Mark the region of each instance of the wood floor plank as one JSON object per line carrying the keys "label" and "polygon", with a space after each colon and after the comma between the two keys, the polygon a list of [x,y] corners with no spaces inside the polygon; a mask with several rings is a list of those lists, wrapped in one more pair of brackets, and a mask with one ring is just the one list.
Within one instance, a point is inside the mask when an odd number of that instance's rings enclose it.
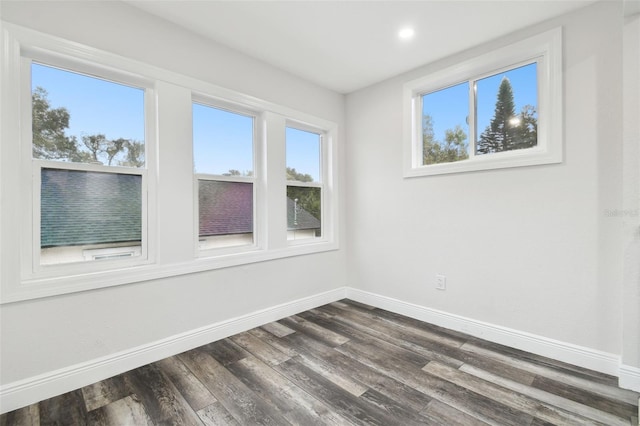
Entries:
{"label": "wood floor plank", "polygon": [[207,352],[196,349],[179,355],[179,357],[192,372],[201,381],[232,416],[242,425],[284,425],[289,424],[275,409],[264,401]]}
{"label": "wood floor plank", "polygon": [[244,332],[231,337],[230,340],[264,362],[270,365],[276,365],[289,359],[290,359],[290,356],[280,351],[264,342],[257,337],[247,332]]}
{"label": "wood floor plank", "polygon": [[568,384],[547,378],[538,376],[532,384],[532,388],[537,388],[552,394],[560,396],[614,415],[621,418],[630,419],[637,414],[637,406],[625,402],[613,400],[609,398],[606,398],[592,392],[574,387]]}
{"label": "wood floor plank", "polygon": [[40,425],[83,425],[87,424],[87,414],[81,390],[78,389],[40,402],[39,405]]}
{"label": "wood floor plank", "polygon": [[87,411],[91,411],[119,400],[128,396],[129,394],[126,388],[123,376],[121,374],[81,388]]}
{"label": "wood floor plank", "polygon": [[277,337],[283,337],[290,334],[294,333],[296,331],[289,328],[284,325],[277,322],[272,322],[262,326],[261,328]]}
{"label": "wood floor plank", "polygon": [[197,414],[204,424],[206,426],[242,426],[238,422],[224,407],[220,402],[216,402],[198,411]]}
{"label": "wood floor plank", "polygon": [[489,424],[467,414],[438,400],[434,399],[429,402],[429,403],[420,413],[427,416],[440,425],[455,426],[485,426]]}
{"label": "wood floor plank", "polygon": [[39,404],[32,404],[27,406],[2,415],[0,415],[0,426],[39,426],[40,424]]}
{"label": "wood floor plank", "polygon": [[198,425],[202,423],[182,395],[176,388],[166,375],[162,372],[158,366],[154,364],[149,364],[124,374],[125,383],[132,392],[136,394],[144,406],[147,413],[155,424],[190,425]]}
{"label": "wood floor plank", "polygon": [[306,320],[301,317],[295,315],[278,321],[282,324],[297,331],[303,332],[330,346],[338,346],[348,341],[349,338],[319,326]]}
{"label": "wood floor plank", "polygon": [[431,400],[427,396],[383,374],[377,370],[371,368],[343,354],[321,344],[300,333],[287,337],[286,342],[296,348],[302,362],[306,365],[308,361],[320,362],[324,360],[334,371],[337,376],[349,379],[375,390],[397,401],[407,405],[416,411],[420,411]]}
{"label": "wood floor plank", "polygon": [[132,395],[100,407],[90,412],[88,416],[88,424],[92,426],[108,426],[112,425],[129,426],[154,426],[154,424],[148,415],[142,403],[138,400],[136,395]]}
{"label": "wood floor plank", "polygon": [[[394,424],[397,421],[389,414],[338,387],[330,381],[297,361],[295,357],[274,368],[298,386],[314,396],[330,407],[336,412],[356,425],[377,425],[381,426]],[[404,425],[417,424],[412,422],[405,422],[403,418]]]}
{"label": "wood floor plank", "polygon": [[521,426],[529,424],[532,418],[530,415],[515,410],[481,394],[449,382],[433,375],[425,374],[419,369],[407,361],[391,356],[377,350],[376,346],[351,341],[335,349],[361,362],[379,370],[391,377],[419,391],[432,398],[437,399],[455,408],[490,424],[495,424]]}
{"label": "wood floor plank", "polygon": [[280,374],[259,360],[252,357],[248,357],[227,367],[235,376],[240,378],[244,383],[265,400],[277,407],[286,419],[294,425],[337,425],[350,424],[345,418],[333,412],[324,404],[310,395]]}
{"label": "wood floor plank", "polygon": [[223,339],[203,346],[199,349],[208,353],[219,362],[223,365],[226,365],[240,360],[248,356],[248,352],[229,339]]}
{"label": "wood floor plank", "polygon": [[158,367],[171,381],[194,411],[198,411],[216,402],[215,398],[208,390],[191,372],[178,357],[174,356],[162,360],[155,363]]}
{"label": "wood floor plank", "polygon": [[528,397],[503,387],[495,383],[486,381],[476,377],[468,373],[451,368],[443,364],[431,363],[425,367],[425,370],[447,382],[452,383],[465,388],[469,390],[480,394],[489,395],[496,400],[509,407],[531,415],[533,418],[537,417],[550,422],[563,425],[602,425],[600,423],[577,414],[571,413],[552,405],[546,404],[533,398]]}
{"label": "wood floor plank", "polygon": [[578,388],[584,389],[608,398],[620,400],[633,405],[637,403],[638,394],[635,392],[604,384],[592,381],[551,368],[531,363],[488,350],[470,343],[465,343],[460,349],[492,359],[496,359],[508,365],[512,365],[540,376],[549,378],[566,383]]}
{"label": "wood floor plank", "polygon": [[605,425],[612,426],[622,426],[628,424],[628,419],[622,419],[619,417],[602,411],[596,408],[579,403],[549,392],[536,388],[524,385],[482,370],[469,366],[463,366],[460,370],[490,382],[494,385],[498,385],[517,393],[547,404],[552,406],[568,408],[572,412]]}

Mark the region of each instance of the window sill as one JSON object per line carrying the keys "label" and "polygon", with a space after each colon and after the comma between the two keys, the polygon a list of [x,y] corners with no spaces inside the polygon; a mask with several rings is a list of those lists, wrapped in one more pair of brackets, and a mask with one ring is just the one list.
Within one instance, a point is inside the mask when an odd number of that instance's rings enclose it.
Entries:
{"label": "window sill", "polygon": [[301,245],[291,246],[274,250],[258,250],[196,259],[187,262],[165,265],[152,264],[135,266],[101,272],[79,274],[68,276],[26,279],[22,280],[19,287],[3,289],[1,304],[5,304],[72,293],[172,277],[273,260],[338,250],[340,246],[335,242],[322,241]]}
{"label": "window sill", "polygon": [[562,152],[545,151],[533,148],[524,150],[490,154],[486,156],[477,156],[472,159],[449,163],[443,163],[407,168],[404,170],[404,177],[406,178],[468,172],[519,167],[549,164],[562,163]]}

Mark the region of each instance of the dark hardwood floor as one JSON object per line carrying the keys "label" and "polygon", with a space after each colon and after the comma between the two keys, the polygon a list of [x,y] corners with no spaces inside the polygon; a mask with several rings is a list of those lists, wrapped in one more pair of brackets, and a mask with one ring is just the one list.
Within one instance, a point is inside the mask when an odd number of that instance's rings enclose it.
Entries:
{"label": "dark hardwood floor", "polygon": [[638,394],[618,388],[613,377],[498,345],[348,300],[343,300],[290,317],[122,374],[69,393],[2,415],[0,425],[295,425],[486,425],[638,425]]}

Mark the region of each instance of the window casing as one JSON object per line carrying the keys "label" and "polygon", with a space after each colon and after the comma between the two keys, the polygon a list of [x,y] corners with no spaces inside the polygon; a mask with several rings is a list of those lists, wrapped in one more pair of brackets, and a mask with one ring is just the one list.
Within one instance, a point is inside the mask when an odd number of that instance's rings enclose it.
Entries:
{"label": "window casing", "polygon": [[[562,33],[560,28],[521,41],[404,84],[404,177],[411,177],[563,162],[562,126]],[[498,111],[498,100],[492,103],[496,96],[495,92],[488,93],[484,90],[485,82],[492,78],[505,77],[519,70],[534,70],[537,93],[530,94],[528,100],[534,99],[537,105],[520,105],[503,127],[512,127],[520,132],[529,129],[517,142],[497,148],[487,148],[487,119],[482,117]],[[444,114],[446,109],[456,109],[445,136],[440,136],[430,133],[432,124],[428,111]],[[429,140],[435,140],[436,144],[429,144]],[[481,112],[478,105],[485,105]],[[488,103],[492,105],[491,110],[486,107]],[[459,107],[451,108],[452,104]]]}

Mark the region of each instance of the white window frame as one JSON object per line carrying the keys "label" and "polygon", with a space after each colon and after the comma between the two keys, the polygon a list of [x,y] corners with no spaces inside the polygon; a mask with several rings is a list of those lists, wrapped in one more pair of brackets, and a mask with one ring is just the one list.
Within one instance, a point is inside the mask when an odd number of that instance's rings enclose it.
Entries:
{"label": "white window frame", "polygon": [[[189,274],[295,256],[320,253],[339,249],[338,125],[334,122],[285,106],[263,100],[198,79],[12,24],[0,21],[0,36],[2,72],[0,76],[0,196],[2,203],[0,214],[0,304],[9,303]],[[64,265],[33,273],[34,233],[32,216],[40,214],[34,208],[34,168],[31,156],[31,121],[25,118],[31,116],[31,87],[24,74],[23,56],[48,64],[146,89],[145,110],[148,121],[145,131],[145,169],[121,168],[129,172],[146,174],[146,186],[146,259],[134,264],[130,258],[108,259]],[[254,217],[255,247],[211,253],[205,257],[188,250],[197,244],[198,232],[193,223],[193,169],[186,155],[179,155],[173,168],[171,151],[184,154],[192,143],[190,130],[192,101],[196,93],[218,105],[256,113],[255,127],[258,136],[254,143],[254,178],[255,210],[260,213]],[[304,244],[288,245],[286,229],[285,125],[290,121],[307,126],[326,135],[323,145],[323,236]],[[39,166],[93,170],[91,164],[43,162]],[[191,201],[191,207],[162,212],[173,198]],[[183,221],[176,228],[158,225],[167,223],[168,218],[178,218]],[[176,186],[174,170],[181,171]],[[182,250],[169,246],[175,241]],[[188,196],[183,192],[186,184],[189,188]]]}
{"label": "white window frame", "polygon": [[[404,145],[403,168],[405,178],[546,164],[561,163],[563,159],[563,86],[562,63],[562,28],[557,28],[512,44],[406,83],[403,88],[403,141]],[[537,63],[538,101],[538,137],[537,146],[532,148],[479,155],[475,155],[475,145],[477,137],[475,127],[475,91],[470,83],[469,100],[469,158],[454,162],[423,165],[422,148],[422,103],[423,95],[463,83],[475,81],[532,63]]]}
{"label": "white window frame", "polygon": [[[258,158],[259,154],[258,148],[261,144],[261,135],[258,131],[260,120],[260,112],[239,105],[215,99],[205,95],[193,93],[191,103],[253,118],[252,141],[252,176],[229,176],[194,172],[194,220],[195,252],[197,257],[210,257],[254,251],[262,248],[260,230],[257,219],[261,210],[257,205],[258,178],[261,174]],[[199,242],[199,180],[226,182],[251,183],[253,190],[253,242],[249,244],[209,248],[201,248]],[[194,171],[195,169],[195,152],[194,154]]]}
{"label": "white window frame", "polygon": [[324,182],[327,171],[324,166],[328,163],[325,143],[327,136],[326,131],[303,123],[296,122],[288,119],[284,128],[290,128],[319,135],[320,151],[320,168],[319,166],[320,175],[317,182],[306,182],[291,180],[286,180],[285,193],[287,186],[292,186],[312,188],[320,188],[321,194],[321,216],[320,220],[321,224],[320,233],[320,237],[297,239],[287,239],[287,244],[293,246],[307,244],[311,244],[315,242],[327,241],[325,238],[325,217],[327,217],[325,203],[325,186]]}
{"label": "white window frame", "polygon": [[[149,168],[153,169],[154,159],[155,99],[153,82],[143,77],[96,63],[90,63],[53,50],[47,51],[37,48],[23,47],[21,51],[22,113],[21,142],[21,162],[23,170],[31,170],[30,178],[22,181],[23,191],[32,196],[24,199],[24,211],[31,211],[33,215],[24,215],[23,228],[31,230],[23,234],[21,264],[23,280],[34,280],[68,276],[145,265],[153,262],[152,250],[148,249],[151,242],[149,230]],[[145,159],[145,166],[138,168],[67,162],[32,158],[32,104],[31,71],[33,62],[39,64],[143,90],[144,94]],[[41,264],[40,230],[41,172],[43,168],[50,169],[69,170],[115,174],[129,174],[141,177],[141,255],[136,257],[78,261],[70,263]]]}

